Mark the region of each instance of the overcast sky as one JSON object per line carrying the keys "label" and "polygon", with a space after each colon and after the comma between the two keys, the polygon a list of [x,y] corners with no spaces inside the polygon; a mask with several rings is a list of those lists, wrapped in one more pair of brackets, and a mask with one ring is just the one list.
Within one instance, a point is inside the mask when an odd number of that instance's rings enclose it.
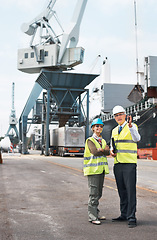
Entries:
{"label": "overcast sky", "polygon": [[[93,72],[99,72],[103,60],[106,56],[110,62],[111,74],[111,81],[122,83],[126,82],[131,83],[136,83],[136,62],[135,39],[134,14],[134,0],[88,0],[87,4],[81,25],[80,36],[78,46],[85,47],[85,54],[84,63],[77,68],[76,71],[86,72],[90,73],[97,56],[100,55],[99,61]],[[1,19],[0,23],[1,35],[0,62],[0,108],[1,112],[0,123],[0,136],[4,135],[7,131],[9,126],[9,117],[11,110],[12,81],[15,83],[15,107],[17,119],[19,118],[33,86],[38,74],[29,74],[23,73],[17,70],[17,52],[18,48],[22,48],[29,47],[30,38],[26,34],[22,33],[20,28],[22,23],[31,21],[34,18],[47,6],[49,0],[29,0],[25,1],[19,0],[8,0],[6,1],[1,1]],[[144,61],[144,57],[152,55],[156,57],[157,53],[157,4],[156,0],[137,0],[137,12],[138,34],[138,46],[139,64],[143,70]],[[57,0],[54,8],[63,27],[66,27],[72,16],[73,10],[77,1],[75,0]]]}

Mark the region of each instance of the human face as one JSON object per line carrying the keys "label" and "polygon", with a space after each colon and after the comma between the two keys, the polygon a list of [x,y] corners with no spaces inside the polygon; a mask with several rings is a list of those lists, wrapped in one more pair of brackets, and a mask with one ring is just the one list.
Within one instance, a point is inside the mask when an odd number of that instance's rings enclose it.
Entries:
{"label": "human face", "polygon": [[93,126],[92,129],[94,133],[98,136],[100,136],[101,133],[103,129],[103,125],[101,124],[97,124]]}
{"label": "human face", "polygon": [[121,125],[125,122],[126,114],[123,112],[119,113],[118,113],[114,115],[116,122],[120,125]]}

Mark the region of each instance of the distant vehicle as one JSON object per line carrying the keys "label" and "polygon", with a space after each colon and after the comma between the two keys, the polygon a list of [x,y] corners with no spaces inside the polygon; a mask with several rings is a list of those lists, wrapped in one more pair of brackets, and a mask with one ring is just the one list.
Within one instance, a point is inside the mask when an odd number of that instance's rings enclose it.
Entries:
{"label": "distant vehicle", "polygon": [[2,152],[12,152],[13,147],[9,137],[7,135],[5,138],[0,141],[0,148]]}
{"label": "distant vehicle", "polygon": [[66,127],[62,127],[50,130],[50,154],[55,155],[57,154],[63,157],[67,155],[76,155],[83,156],[84,152],[85,140],[85,127],[72,127],[64,126]]}

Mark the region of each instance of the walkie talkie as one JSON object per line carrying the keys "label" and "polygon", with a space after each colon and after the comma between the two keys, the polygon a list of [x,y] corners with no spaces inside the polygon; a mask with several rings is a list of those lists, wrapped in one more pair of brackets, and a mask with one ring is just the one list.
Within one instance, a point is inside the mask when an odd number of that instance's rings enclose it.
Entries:
{"label": "walkie talkie", "polygon": [[111,141],[112,141],[113,153],[116,153],[117,152],[114,139],[112,136]]}
{"label": "walkie talkie", "polygon": [[130,120],[130,116],[128,116],[127,120],[128,124]]}

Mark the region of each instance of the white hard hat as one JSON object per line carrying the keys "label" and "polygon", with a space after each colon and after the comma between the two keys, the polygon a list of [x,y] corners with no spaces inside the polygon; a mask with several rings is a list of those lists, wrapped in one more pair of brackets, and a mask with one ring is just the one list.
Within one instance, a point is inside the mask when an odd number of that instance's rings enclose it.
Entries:
{"label": "white hard hat", "polygon": [[113,115],[117,114],[118,113],[122,112],[126,113],[125,109],[121,106],[118,105],[114,107],[113,110]]}

